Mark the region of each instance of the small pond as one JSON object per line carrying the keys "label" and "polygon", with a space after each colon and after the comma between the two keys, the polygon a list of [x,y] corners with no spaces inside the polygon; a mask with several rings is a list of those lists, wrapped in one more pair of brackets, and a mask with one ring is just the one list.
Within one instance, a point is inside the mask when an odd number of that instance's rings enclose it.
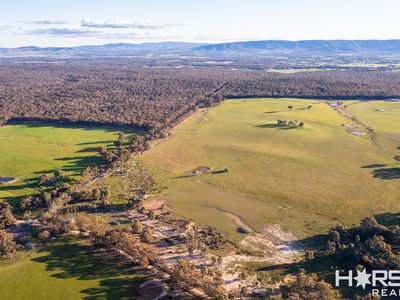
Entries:
{"label": "small pond", "polygon": [[15,179],[16,178],[8,177],[0,177],[0,184],[8,183],[14,181]]}

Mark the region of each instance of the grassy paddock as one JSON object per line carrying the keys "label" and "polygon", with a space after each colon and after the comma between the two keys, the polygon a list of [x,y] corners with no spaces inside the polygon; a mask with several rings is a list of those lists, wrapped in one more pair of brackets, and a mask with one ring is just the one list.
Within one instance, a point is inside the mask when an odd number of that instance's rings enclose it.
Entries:
{"label": "grassy paddock", "polygon": [[132,275],[128,268],[118,265],[118,262],[110,260],[104,253],[96,252],[88,247],[83,241],[72,239],[65,238],[36,250],[21,252],[18,259],[11,261],[0,261],[0,299],[34,300],[45,299],[63,299],[67,300],[82,299],[125,299],[132,298],[135,294],[135,290],[142,281],[139,275]]}
{"label": "grassy paddock", "polygon": [[98,148],[104,145],[110,146],[118,136],[118,132],[123,131],[128,134],[126,138],[130,138],[134,131],[127,128],[118,128],[106,126],[86,126],[66,124],[56,124],[36,122],[30,122],[4,126],[0,128],[0,176],[18,178],[14,184],[0,185],[0,200],[16,201],[18,196],[35,193],[36,191],[35,185],[39,176],[44,173],[50,173],[57,169],[61,169],[68,172],[76,178],[84,168],[90,165],[97,165],[103,163],[98,153]]}
{"label": "grassy paddock", "polygon": [[[176,212],[199,222],[210,225],[238,237],[237,228],[219,209],[226,210],[239,216],[256,229],[266,224],[277,223],[282,224],[300,237],[308,236],[325,230],[336,223],[352,224],[357,222],[363,217],[379,213],[399,210],[398,195],[400,188],[399,182],[380,175],[371,166],[392,164],[396,150],[389,147],[384,149],[372,143],[368,136],[357,137],[347,133],[342,125],[349,122],[325,103],[314,100],[288,99],[239,99],[226,101],[218,107],[200,111],[178,128],[172,138],[146,152],[141,158],[159,180],[160,185],[167,187],[162,195]],[[204,174],[192,177],[186,175],[199,166],[210,166],[217,170],[228,168],[229,172],[221,174]],[[290,129],[276,127],[276,119],[305,121],[305,127]],[[395,129],[400,116],[398,112],[393,110],[394,117],[375,124],[378,130],[385,127]],[[367,122],[368,114],[360,110],[356,115]],[[381,138],[386,143],[388,136],[382,134]],[[359,104],[354,104],[351,109],[356,109]]]}
{"label": "grassy paddock", "polygon": [[[356,116],[363,122],[367,124],[374,129],[378,136],[380,142],[389,152],[393,152],[396,147],[400,146],[400,102],[368,101],[366,102],[358,102],[349,106],[349,111]],[[378,111],[383,110],[385,111]]]}

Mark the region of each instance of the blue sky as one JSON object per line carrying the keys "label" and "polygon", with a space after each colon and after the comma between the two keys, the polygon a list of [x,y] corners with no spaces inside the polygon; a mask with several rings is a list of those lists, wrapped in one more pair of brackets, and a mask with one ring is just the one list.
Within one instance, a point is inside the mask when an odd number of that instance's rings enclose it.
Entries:
{"label": "blue sky", "polygon": [[310,39],[400,39],[399,23],[400,0],[196,0],[42,0],[0,0],[0,47],[13,47],[29,45],[48,46],[68,46],[125,42],[135,43],[163,41],[220,42],[240,40],[283,39],[293,40]]}

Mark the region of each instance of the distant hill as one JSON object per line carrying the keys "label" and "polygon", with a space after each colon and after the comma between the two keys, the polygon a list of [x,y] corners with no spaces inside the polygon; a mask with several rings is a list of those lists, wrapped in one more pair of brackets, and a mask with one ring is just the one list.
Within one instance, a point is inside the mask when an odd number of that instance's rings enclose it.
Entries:
{"label": "distant hill", "polygon": [[205,45],[204,43],[167,42],[160,42],[158,43],[143,43],[139,44],[123,43],[118,43],[99,45],[88,45],[72,47],[47,47],[27,46],[15,48],[0,48],[0,53],[12,55],[23,55],[31,53],[40,54],[40,53],[57,55],[58,54],[84,54],[88,56],[93,55],[103,55],[107,54],[118,55],[123,55],[139,53],[155,52],[159,53],[166,52],[171,52],[190,51],[195,48]]}
{"label": "distant hill", "polygon": [[335,53],[400,53],[400,40],[314,40],[294,41],[272,40],[267,40],[265,41],[256,41],[238,42],[214,44],[206,45],[198,47],[196,50],[205,51],[228,51],[232,52],[251,51],[287,52],[321,52],[326,53],[330,52]]}
{"label": "distant hill", "polygon": [[213,44],[197,43],[175,42],[141,43],[142,44],[120,43],[98,45],[88,45],[73,47],[45,47],[29,46],[14,48],[0,48],[0,54],[16,56],[21,56],[33,54],[52,55],[67,55],[88,57],[92,56],[97,57],[130,55],[150,53],[184,53],[189,54],[194,52],[213,53],[227,53],[236,54],[258,52],[285,53],[293,54],[310,53],[333,54],[343,53],[356,54],[368,54],[372,55],[381,53],[388,54],[400,54],[400,40],[314,40],[294,41],[272,40],[264,41],[251,41]]}

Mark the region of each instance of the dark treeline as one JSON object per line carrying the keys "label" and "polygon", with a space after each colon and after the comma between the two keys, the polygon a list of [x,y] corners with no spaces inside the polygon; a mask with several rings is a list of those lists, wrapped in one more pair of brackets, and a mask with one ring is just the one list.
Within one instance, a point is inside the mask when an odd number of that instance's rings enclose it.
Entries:
{"label": "dark treeline", "polygon": [[400,97],[400,73],[390,72],[370,72],[342,71],[308,72],[293,74],[278,74],[261,71],[232,70],[225,68],[184,68],[150,69],[127,64],[108,63],[24,64],[8,64],[0,65],[0,123],[4,124],[13,119],[24,120],[58,120],[76,122],[102,123],[118,125],[133,125],[148,129],[165,129],[179,122],[199,107],[210,106],[217,104],[227,97],[253,97],[258,96],[281,97],[337,98],[362,98],[366,99]]}

